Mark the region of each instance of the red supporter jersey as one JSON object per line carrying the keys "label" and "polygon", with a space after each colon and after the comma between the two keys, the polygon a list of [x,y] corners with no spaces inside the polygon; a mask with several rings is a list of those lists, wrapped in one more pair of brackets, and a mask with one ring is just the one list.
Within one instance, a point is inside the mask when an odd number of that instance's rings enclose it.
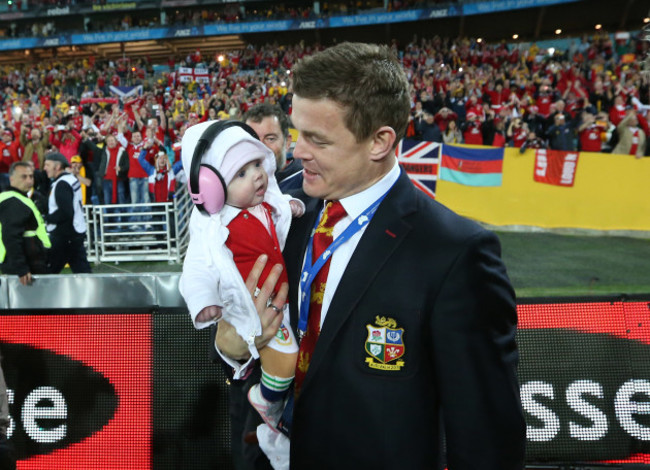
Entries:
{"label": "red supporter jersey", "polygon": [[616,126],[624,119],[626,114],[626,110],[625,106],[619,105],[615,106],[612,106],[609,113],[610,117],[610,121]]}
{"label": "red supporter jersey", "polygon": [[466,144],[477,145],[483,145],[483,138],[481,129],[481,125],[479,123],[475,123],[468,126],[463,134],[464,139]]}
{"label": "red supporter jersey", "polygon": [[11,145],[6,145],[5,143],[0,141],[0,173],[8,173],[10,165],[19,159],[18,152],[18,141],[13,141]]}
{"label": "red supporter jersey", "polygon": [[106,172],[103,179],[111,180],[115,180],[117,176],[117,172],[116,168],[117,162],[117,158],[119,151],[121,147],[119,145],[111,149],[106,148],[105,150],[107,154],[108,159],[107,160]]}
{"label": "red supporter jersey", "polygon": [[127,151],[129,156],[129,165],[128,178],[147,178],[148,176],[147,172],[143,169],[139,162],[139,156],[141,151],[143,147],[142,141],[140,144],[136,145],[131,144],[127,147]]}
{"label": "red supporter jersey", "polygon": [[40,104],[45,108],[49,110],[51,106],[51,99],[49,95],[41,95],[39,98]]}
{"label": "red supporter jersey", "polygon": [[550,114],[550,109],[552,102],[550,95],[540,95],[537,100],[536,104],[538,108],[538,113],[542,116],[547,118]]}
{"label": "red supporter jersey", "polygon": [[580,141],[580,145],[581,151],[588,152],[601,152],[602,148],[602,141],[601,136],[603,129],[599,126],[595,125],[591,125],[582,131],[579,136]]}
{"label": "red supporter jersey", "polygon": [[526,140],[527,136],[526,132],[523,128],[519,127],[521,128],[513,128],[513,146],[516,148],[521,148],[521,147]]}
{"label": "red supporter jersey", "polygon": [[492,146],[497,147],[505,147],[506,142],[506,138],[505,137],[502,133],[498,132],[496,132],[493,139]]}

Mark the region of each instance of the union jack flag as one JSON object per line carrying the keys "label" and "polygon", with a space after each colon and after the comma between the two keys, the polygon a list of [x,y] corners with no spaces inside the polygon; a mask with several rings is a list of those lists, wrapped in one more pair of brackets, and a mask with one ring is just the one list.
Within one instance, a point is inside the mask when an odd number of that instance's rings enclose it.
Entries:
{"label": "union jack flag", "polygon": [[415,186],[429,196],[434,199],[440,158],[439,156],[441,144],[435,142],[419,141],[408,139],[401,139],[396,150],[396,155],[400,164],[404,169]]}

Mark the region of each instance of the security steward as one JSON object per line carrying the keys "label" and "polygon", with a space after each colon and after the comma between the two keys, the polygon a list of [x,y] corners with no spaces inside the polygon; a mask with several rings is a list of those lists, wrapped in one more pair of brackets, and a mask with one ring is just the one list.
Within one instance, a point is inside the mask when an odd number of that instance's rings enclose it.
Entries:
{"label": "security steward", "polygon": [[86,225],[82,200],[81,186],[76,176],[66,170],[70,165],[67,159],[61,153],[51,153],[45,156],[44,169],[52,181],[48,201],[47,230],[53,245],[48,258],[48,271],[53,274],[59,274],[67,262],[74,273],[90,273],[91,269],[88,261],[84,244],[86,233]]}
{"label": "security steward", "polygon": [[22,285],[29,285],[32,281],[32,274],[47,274],[47,250],[51,245],[43,218],[33,201],[27,195],[34,185],[34,173],[31,165],[26,162],[15,162],[10,166],[9,175],[10,188],[0,194],[0,231],[1,235],[0,246],[0,268],[4,274],[17,274]]}

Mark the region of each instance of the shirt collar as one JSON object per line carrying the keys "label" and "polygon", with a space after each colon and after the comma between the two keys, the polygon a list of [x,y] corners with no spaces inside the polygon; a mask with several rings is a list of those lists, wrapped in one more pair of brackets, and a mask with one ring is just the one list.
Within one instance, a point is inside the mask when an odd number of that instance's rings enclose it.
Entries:
{"label": "shirt collar", "polygon": [[354,220],[391,188],[398,179],[400,174],[400,168],[396,157],[393,166],[390,171],[377,182],[368,188],[356,194],[344,198],[340,200],[343,207],[346,210],[347,216]]}

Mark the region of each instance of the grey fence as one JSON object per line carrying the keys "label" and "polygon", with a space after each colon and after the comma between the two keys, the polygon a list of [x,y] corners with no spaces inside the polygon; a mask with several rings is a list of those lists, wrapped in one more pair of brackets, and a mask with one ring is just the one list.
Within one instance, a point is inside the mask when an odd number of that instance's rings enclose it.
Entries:
{"label": "grey fence", "polygon": [[87,226],[87,253],[89,261],[97,264],[105,262],[156,261],[180,262],[184,256],[189,242],[189,218],[192,208],[192,203],[186,187],[182,184],[173,201],[165,203],[132,204],[89,205],[85,206]]}

